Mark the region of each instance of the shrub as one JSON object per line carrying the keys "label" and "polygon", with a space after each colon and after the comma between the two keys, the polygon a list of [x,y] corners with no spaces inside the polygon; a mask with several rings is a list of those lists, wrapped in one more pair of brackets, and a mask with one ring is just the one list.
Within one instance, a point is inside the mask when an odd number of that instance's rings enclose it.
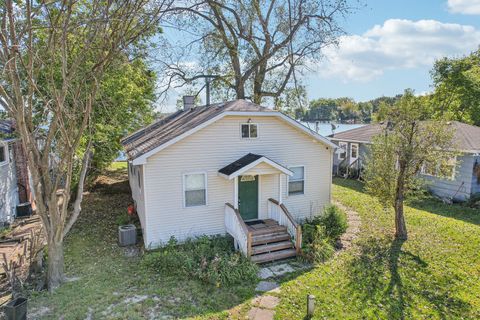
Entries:
{"label": "shrub", "polygon": [[310,262],[317,263],[323,262],[329,259],[333,254],[335,241],[346,231],[347,225],[346,216],[344,212],[335,206],[329,206],[324,209],[322,214],[311,219],[307,219],[302,226],[303,234],[303,245],[302,247],[303,257]]}
{"label": "shrub", "polygon": [[229,237],[220,236],[210,237],[205,236],[187,240],[180,245],[173,237],[165,247],[146,254],[142,260],[143,265],[167,276],[181,276],[187,278],[194,278],[206,283],[212,284],[218,286],[229,286],[246,282],[252,282],[256,280],[257,266],[240,253],[233,250],[233,240]]}
{"label": "shrub", "polygon": [[326,236],[336,241],[346,230],[348,226],[345,212],[334,205],[330,205],[332,206],[325,207],[323,214],[319,218],[319,224],[325,227],[325,232]]}
{"label": "shrub", "polygon": [[475,194],[471,196],[467,203],[468,206],[472,208],[480,208],[480,193],[475,193]]}

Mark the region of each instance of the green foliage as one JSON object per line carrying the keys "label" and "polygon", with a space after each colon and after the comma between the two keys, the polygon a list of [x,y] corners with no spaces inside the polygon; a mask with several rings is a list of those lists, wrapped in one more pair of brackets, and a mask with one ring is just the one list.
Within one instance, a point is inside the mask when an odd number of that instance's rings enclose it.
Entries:
{"label": "green foliage", "polygon": [[480,209],[480,193],[475,193],[477,194],[472,195],[468,201],[467,204],[469,207]]}
{"label": "green foliage", "polygon": [[352,122],[369,123],[378,118],[377,114],[383,112],[382,110],[394,104],[400,97],[400,95],[393,97],[382,97],[363,102],[357,102],[350,98],[345,97],[333,99],[321,98],[310,101],[309,108],[301,114],[297,115],[297,119],[301,119],[305,121],[337,121],[341,123]]}
{"label": "green foliage", "polygon": [[179,276],[187,278],[194,278],[206,283],[215,285],[218,287],[225,286],[229,286],[247,281],[252,282],[256,280],[257,266],[240,253],[233,250],[233,243],[231,238],[220,236],[210,237],[205,236],[187,240],[180,245],[173,237],[165,247],[145,255],[142,262],[145,267],[154,269],[161,274],[172,276]]}
{"label": "green foliage", "polygon": [[368,154],[364,176],[366,183],[366,190],[371,194],[380,198],[385,205],[394,205],[396,199],[410,196],[421,190],[424,182],[418,175],[422,167],[429,164],[442,165],[446,164],[451,157],[456,153],[452,151],[454,147],[452,142],[453,134],[447,130],[448,126],[444,121],[440,120],[433,121],[429,120],[431,115],[429,108],[420,98],[415,97],[412,91],[406,90],[403,96],[385,114],[386,123],[383,132],[374,138]]}
{"label": "green foliage", "polygon": [[477,125],[480,125],[480,95],[480,48],[467,56],[458,58],[444,58],[437,61],[434,66],[431,72],[435,87],[435,91],[431,98],[431,108],[434,115]]}
{"label": "green foliage", "polygon": [[93,152],[92,167],[98,172],[104,169],[115,159],[122,148],[119,140],[124,136],[153,121],[153,113],[154,109],[153,102],[155,98],[154,94],[156,77],[155,73],[150,70],[142,59],[137,59],[132,62],[119,58],[107,72],[101,84],[96,102],[98,107],[94,109],[93,116],[94,127],[93,134]]}
{"label": "green foliage", "polygon": [[334,254],[334,245],[341,235],[346,231],[347,227],[346,214],[336,206],[332,205],[324,208],[322,214],[306,220],[302,227],[302,239],[303,245],[302,250],[302,254],[305,259],[311,262],[318,263],[324,262]]}

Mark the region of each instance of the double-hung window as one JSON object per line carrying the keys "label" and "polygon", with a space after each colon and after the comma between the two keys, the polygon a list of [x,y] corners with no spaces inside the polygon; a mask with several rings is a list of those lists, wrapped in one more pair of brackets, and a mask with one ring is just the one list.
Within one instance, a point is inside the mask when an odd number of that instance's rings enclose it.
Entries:
{"label": "double-hung window", "polygon": [[6,144],[0,144],[0,166],[6,164],[7,164],[7,152],[8,152]]}
{"label": "double-hung window", "polygon": [[242,138],[246,139],[250,139],[257,138],[258,136],[258,125],[253,123],[243,123],[245,124],[241,124],[241,134]]}
{"label": "double-hung window", "polygon": [[290,167],[289,169],[293,172],[293,176],[289,177],[288,188],[288,194],[291,195],[295,195],[304,194],[305,182],[305,171],[303,166],[299,166],[295,167]]}
{"label": "double-hung window", "polygon": [[352,143],[350,146],[350,157],[351,161],[358,159],[358,151],[359,145],[357,144]]}
{"label": "double-hung window", "polygon": [[338,156],[339,160],[344,160],[346,158],[346,154],[348,146],[348,143],[344,142],[339,142],[339,146],[342,150],[340,150],[339,154],[338,152]]}
{"label": "double-hung window", "polygon": [[207,178],[205,173],[191,173],[183,175],[184,197],[184,206],[187,207],[199,206],[206,205],[207,199]]}

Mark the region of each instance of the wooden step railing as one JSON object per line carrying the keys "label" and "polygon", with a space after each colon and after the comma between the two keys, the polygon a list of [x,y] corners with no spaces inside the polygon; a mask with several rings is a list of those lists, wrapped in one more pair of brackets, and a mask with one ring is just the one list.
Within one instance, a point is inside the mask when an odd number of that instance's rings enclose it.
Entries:
{"label": "wooden step railing", "polygon": [[270,198],[268,201],[268,218],[272,219],[276,221],[281,225],[285,226],[288,232],[294,241],[297,254],[299,254],[301,250],[302,242],[302,234],[301,227],[293,218],[289,212],[285,205],[279,203],[277,200]]}
{"label": "wooden step railing", "polygon": [[250,257],[252,252],[252,233],[249,231],[247,226],[240,215],[239,210],[234,208],[233,204],[227,203],[225,205],[225,222],[226,230],[234,239],[240,250],[245,256]]}

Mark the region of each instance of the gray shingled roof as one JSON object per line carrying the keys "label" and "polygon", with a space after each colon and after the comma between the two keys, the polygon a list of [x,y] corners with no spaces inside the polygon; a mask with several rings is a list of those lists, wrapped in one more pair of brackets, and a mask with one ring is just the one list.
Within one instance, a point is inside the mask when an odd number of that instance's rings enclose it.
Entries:
{"label": "gray shingled roof", "polygon": [[207,106],[199,106],[186,111],[180,110],[164,118],[159,120],[144,128],[124,138],[121,142],[125,149],[128,159],[134,159],[164,144],[178,136],[188,131],[226,111],[245,112],[277,112],[268,108],[262,107],[246,100],[236,100],[228,102],[215,104]]}
{"label": "gray shingled roof", "polygon": [[228,176],[236,172],[246,166],[254,162],[263,157],[262,155],[252,154],[253,153],[248,153],[248,154],[239,159],[220,169],[219,172],[220,173]]}
{"label": "gray shingled roof", "polygon": [[[453,130],[455,130],[454,139],[455,146],[460,150],[465,151],[480,152],[480,127],[471,125],[456,121],[452,121],[448,123]],[[359,142],[370,143],[374,136],[380,134],[385,126],[384,124],[370,124],[364,126],[328,136],[331,140],[340,141],[355,141]]]}

